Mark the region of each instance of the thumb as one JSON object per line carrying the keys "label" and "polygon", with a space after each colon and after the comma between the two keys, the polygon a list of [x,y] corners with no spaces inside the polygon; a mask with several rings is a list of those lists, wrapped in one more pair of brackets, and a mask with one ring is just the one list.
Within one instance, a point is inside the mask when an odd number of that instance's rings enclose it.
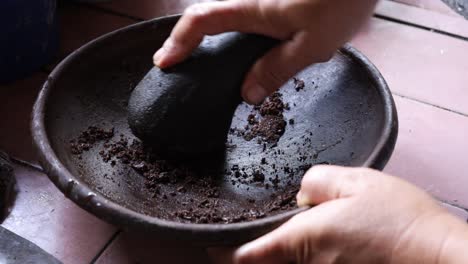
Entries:
{"label": "thumb", "polygon": [[[323,244],[328,230],[327,225],[333,221],[347,207],[347,200],[342,198],[352,197],[366,188],[378,185],[375,173],[368,173],[373,170],[362,168],[348,168],[336,166],[321,166],[311,167],[304,177],[298,197],[298,205],[314,205],[323,203],[295,216],[275,230],[239,248],[234,254],[234,263],[240,264],[285,263],[332,263],[337,257],[337,251],[323,251]],[[332,208],[326,202],[334,200]]]}
{"label": "thumb", "polygon": [[307,66],[315,62],[325,61],[332,57],[333,50],[331,53],[317,52],[313,52],[313,47],[308,39],[307,33],[303,32],[299,32],[294,35],[292,39],[286,41],[272,49],[255,63],[246,77],[242,89],[242,96],[247,103],[255,104],[259,104],[269,95],[277,90],[290,78]]}
{"label": "thumb", "polygon": [[233,255],[234,263],[239,264],[280,264],[295,263],[299,264],[314,263],[336,263],[332,260],[336,260],[338,252],[322,250],[325,242],[324,235],[327,229],[326,225],[336,218],[337,214],[332,212],[339,212],[345,208],[344,201],[338,201],[332,211],[330,207],[322,206],[318,206],[308,210],[295,216],[275,230],[239,248]]}
{"label": "thumb", "polygon": [[297,202],[299,206],[312,205],[316,205],[333,200],[347,198],[372,188],[379,188],[377,181],[384,177],[374,174],[377,174],[372,169],[362,168],[350,168],[337,166],[317,165],[308,170],[302,180],[301,187],[297,195]]}

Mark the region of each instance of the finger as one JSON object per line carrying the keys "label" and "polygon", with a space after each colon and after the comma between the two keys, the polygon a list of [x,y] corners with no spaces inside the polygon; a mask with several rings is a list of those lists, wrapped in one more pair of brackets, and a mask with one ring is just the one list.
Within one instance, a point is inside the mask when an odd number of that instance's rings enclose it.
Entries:
{"label": "finger", "polygon": [[273,231],[239,248],[234,254],[234,263],[239,264],[264,264],[306,263],[310,263],[313,259],[319,255],[317,243],[320,243],[320,233],[324,226],[319,223],[329,221],[328,217],[327,208],[322,208],[319,206],[297,215],[281,226]]}
{"label": "finger", "polygon": [[358,193],[365,188],[374,185],[377,177],[378,177],[373,170],[362,168],[350,168],[335,166],[315,166],[308,170],[302,180],[301,188],[297,196],[297,201],[299,206],[310,205],[314,205],[333,200],[349,197]]}
{"label": "finger", "polygon": [[187,8],[183,15],[173,30],[170,37],[166,41],[161,49],[157,51],[153,58],[156,65],[162,68],[168,67],[177,63],[188,57],[191,53],[200,43],[205,35],[212,35],[232,31],[237,31],[247,33],[256,33],[278,38],[280,39],[283,35],[263,21],[263,16],[259,14],[258,5],[255,4],[256,1],[249,1],[233,0],[235,1],[212,2],[196,4]]}
{"label": "finger", "polygon": [[289,263],[293,261],[293,253],[287,250],[287,245],[283,242],[285,238],[282,238],[278,235],[276,230],[260,238],[243,246],[236,251],[234,255],[234,263],[239,264],[248,264],[252,263],[259,264],[265,263],[272,264],[278,264]]}
{"label": "finger", "polygon": [[255,63],[247,75],[242,88],[242,96],[244,100],[251,104],[260,104],[266,97],[274,92],[282,86],[288,79],[307,66],[314,62],[318,62],[326,60],[331,57],[333,52],[327,53],[323,52],[319,53],[310,52],[314,50],[305,32],[296,33],[293,38],[272,49]]}

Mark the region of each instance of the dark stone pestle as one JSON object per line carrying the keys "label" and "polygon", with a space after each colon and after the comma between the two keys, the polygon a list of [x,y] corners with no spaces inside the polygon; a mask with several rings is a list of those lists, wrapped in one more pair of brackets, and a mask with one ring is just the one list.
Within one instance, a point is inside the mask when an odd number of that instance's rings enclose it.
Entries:
{"label": "dark stone pestle", "polygon": [[186,61],[168,69],[152,68],[132,92],[128,107],[128,122],[133,133],[146,144],[155,147],[160,151],[176,157],[195,157],[201,154],[215,153],[224,149],[229,128],[236,108],[241,101],[240,89],[246,74],[255,61],[279,42],[264,36],[231,32],[205,38],[201,44]]}

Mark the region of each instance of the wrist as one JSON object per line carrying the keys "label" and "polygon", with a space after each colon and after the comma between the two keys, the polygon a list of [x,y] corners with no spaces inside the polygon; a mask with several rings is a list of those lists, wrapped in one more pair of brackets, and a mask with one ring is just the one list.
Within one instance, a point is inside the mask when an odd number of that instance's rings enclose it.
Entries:
{"label": "wrist", "polygon": [[445,240],[441,242],[439,255],[435,263],[438,264],[464,263],[468,263],[468,224],[452,215],[448,215],[446,221],[447,234],[446,235]]}
{"label": "wrist", "polygon": [[433,210],[416,219],[400,237],[396,247],[394,248],[391,263],[421,263],[440,264],[463,263],[468,263],[468,226],[462,221],[448,212],[442,209]]}

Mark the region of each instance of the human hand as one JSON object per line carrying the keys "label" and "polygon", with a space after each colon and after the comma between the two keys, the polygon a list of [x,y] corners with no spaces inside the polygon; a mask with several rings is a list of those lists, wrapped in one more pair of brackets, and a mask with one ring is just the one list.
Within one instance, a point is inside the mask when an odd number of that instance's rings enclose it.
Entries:
{"label": "human hand", "polygon": [[468,228],[465,223],[450,214],[425,192],[404,181],[373,170],[361,168],[345,168],[333,166],[316,166],[309,170],[304,177],[297,199],[300,205],[318,205],[311,209],[295,216],[279,228],[264,236],[239,248],[233,255],[233,262],[241,264],[282,263],[426,263],[432,264],[453,263],[468,263]]}
{"label": "human hand", "polygon": [[230,0],[230,1],[202,3],[189,6],[160,50],[156,52],[153,59],[155,64],[161,68],[166,68],[182,61],[199,45],[205,35],[212,35],[232,31],[261,34],[281,40],[281,44],[274,48],[256,62],[246,76],[241,92],[243,97],[248,103],[257,104],[276,90],[292,76],[307,66],[313,63],[327,61],[339,47],[343,45],[359,28],[371,14],[377,0],[361,0],[357,1],[343,0]]}

